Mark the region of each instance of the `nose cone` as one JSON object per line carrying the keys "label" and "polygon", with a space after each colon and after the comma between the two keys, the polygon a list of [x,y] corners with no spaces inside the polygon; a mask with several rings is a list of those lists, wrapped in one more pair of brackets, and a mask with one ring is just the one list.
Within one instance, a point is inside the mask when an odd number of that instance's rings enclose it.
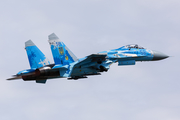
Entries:
{"label": "nose cone", "polygon": [[151,51],[153,52],[153,57],[152,61],[161,60],[169,57],[169,56],[157,51],[153,51],[155,50]]}

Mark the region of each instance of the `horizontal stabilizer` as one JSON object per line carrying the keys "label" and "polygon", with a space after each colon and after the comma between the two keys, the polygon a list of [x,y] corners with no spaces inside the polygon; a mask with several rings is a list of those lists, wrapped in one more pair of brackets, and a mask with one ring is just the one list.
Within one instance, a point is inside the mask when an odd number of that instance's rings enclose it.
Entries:
{"label": "horizontal stabilizer", "polygon": [[22,75],[20,76],[27,75],[32,75],[35,71],[37,69],[26,69],[28,70],[23,70],[17,73],[17,75]]}
{"label": "horizontal stabilizer", "polygon": [[66,65],[62,66],[60,63],[59,65],[55,65],[52,69],[68,69],[68,65]]}

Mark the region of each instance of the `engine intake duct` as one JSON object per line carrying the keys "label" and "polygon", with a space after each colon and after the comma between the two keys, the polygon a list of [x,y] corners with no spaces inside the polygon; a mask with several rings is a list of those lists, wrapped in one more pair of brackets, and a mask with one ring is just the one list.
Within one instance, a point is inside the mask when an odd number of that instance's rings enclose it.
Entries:
{"label": "engine intake duct", "polygon": [[129,65],[135,65],[135,60],[128,60],[124,61],[118,60],[118,66]]}

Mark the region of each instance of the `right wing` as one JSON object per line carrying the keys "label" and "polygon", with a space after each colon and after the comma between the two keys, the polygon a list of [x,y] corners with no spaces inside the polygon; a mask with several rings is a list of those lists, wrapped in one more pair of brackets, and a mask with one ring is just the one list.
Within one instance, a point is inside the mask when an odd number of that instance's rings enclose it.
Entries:
{"label": "right wing", "polygon": [[75,63],[74,68],[79,68],[84,67],[88,66],[86,67],[91,66],[93,66],[97,64],[101,64],[102,62],[106,60],[107,54],[92,54],[86,57],[82,60],[76,64]]}
{"label": "right wing", "polygon": [[[74,79],[78,78],[76,79],[82,78],[86,78],[86,75],[100,75],[99,72],[100,71],[97,71],[99,65],[105,61],[107,56],[107,54],[92,54],[88,56],[82,59],[81,59],[74,64],[70,73],[70,74],[69,78],[71,75],[72,79],[76,78]],[[81,71],[82,69],[86,69],[88,72],[89,70],[92,71],[88,73],[82,72]]]}

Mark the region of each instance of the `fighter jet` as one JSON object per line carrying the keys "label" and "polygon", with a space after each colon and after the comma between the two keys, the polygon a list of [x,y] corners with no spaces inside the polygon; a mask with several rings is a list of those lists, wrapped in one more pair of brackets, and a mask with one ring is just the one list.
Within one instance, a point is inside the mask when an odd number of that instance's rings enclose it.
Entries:
{"label": "fighter jet", "polygon": [[62,41],[53,33],[52,34],[48,36],[50,46],[54,60],[54,64],[51,64],[47,58],[38,48],[31,40],[29,40],[25,43],[25,47],[27,54],[29,62],[31,68],[29,69],[23,70],[19,72],[11,78],[7,79],[8,80],[22,79],[25,81],[36,81],[36,83],[46,83],[47,79],[62,78],[66,78],[69,80],[75,80],[85,78],[87,78],[87,76],[96,75],[101,75],[101,72],[106,72],[110,69],[110,65],[114,63],[118,63],[118,66],[129,65],[135,65],[136,62],[143,61],[155,61],[164,59],[170,57],[158,51],[157,51],[146,49],[136,44],[134,44],[123,46],[117,49],[113,49],[108,51],[105,51],[90,55],[80,59],[78,59]]}

